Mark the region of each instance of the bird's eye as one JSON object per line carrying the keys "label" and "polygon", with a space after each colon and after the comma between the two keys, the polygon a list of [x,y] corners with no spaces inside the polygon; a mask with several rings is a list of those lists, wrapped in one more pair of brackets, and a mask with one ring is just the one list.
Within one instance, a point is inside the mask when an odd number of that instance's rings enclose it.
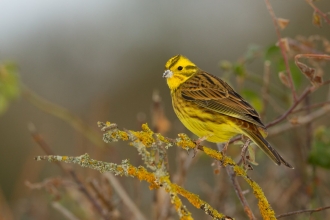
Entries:
{"label": "bird's eye", "polygon": [[179,65],[178,70],[182,70],[183,68],[184,67],[180,66]]}

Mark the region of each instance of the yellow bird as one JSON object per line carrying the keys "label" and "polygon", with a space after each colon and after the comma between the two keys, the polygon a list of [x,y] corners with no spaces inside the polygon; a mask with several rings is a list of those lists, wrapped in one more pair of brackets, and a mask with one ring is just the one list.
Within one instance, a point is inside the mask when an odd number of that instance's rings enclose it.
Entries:
{"label": "yellow bird", "polygon": [[166,79],[171,93],[173,109],[180,120],[189,130],[200,138],[204,138],[208,141],[216,143],[227,142],[235,135],[242,134],[248,137],[259,147],[278,165],[283,164],[289,168],[293,168],[289,163],[284,160],[281,156],[265,139],[267,132],[265,127],[255,109],[247,102],[226,83],[219,78],[208,73],[200,69],[188,59],[181,55],[176,55],[168,60],[165,66],[165,71],[163,75]]}

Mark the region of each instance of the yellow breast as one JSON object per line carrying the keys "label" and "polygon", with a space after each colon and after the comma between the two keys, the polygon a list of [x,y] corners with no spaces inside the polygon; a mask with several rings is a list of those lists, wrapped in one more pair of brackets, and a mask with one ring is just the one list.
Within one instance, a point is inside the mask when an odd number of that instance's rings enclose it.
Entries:
{"label": "yellow breast", "polygon": [[186,128],[199,137],[206,137],[208,141],[216,143],[229,141],[232,137],[240,133],[236,125],[229,119],[232,117],[217,113],[212,111],[205,108],[201,107],[194,103],[186,100],[182,97],[180,91],[173,91],[172,94],[172,102],[174,110],[179,120],[183,123]]}

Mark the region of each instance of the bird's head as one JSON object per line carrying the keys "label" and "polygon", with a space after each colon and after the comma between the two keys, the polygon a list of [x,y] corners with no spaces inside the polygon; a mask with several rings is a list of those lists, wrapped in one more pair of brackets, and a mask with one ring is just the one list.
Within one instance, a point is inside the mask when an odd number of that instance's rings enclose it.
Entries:
{"label": "bird's head", "polygon": [[176,89],[183,83],[195,74],[197,73],[198,67],[188,59],[185,57],[181,55],[176,55],[168,60],[165,66],[165,71],[163,75],[164,78],[167,78],[167,83],[171,91],[175,90]]}

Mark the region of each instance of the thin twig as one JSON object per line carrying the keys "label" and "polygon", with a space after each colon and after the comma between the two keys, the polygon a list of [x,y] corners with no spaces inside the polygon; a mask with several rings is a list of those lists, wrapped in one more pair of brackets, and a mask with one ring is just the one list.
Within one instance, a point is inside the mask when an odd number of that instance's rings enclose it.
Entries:
{"label": "thin twig", "polygon": [[60,212],[64,216],[69,220],[80,220],[77,217],[66,208],[61,205],[61,204],[57,202],[53,202],[52,205],[52,207]]}
{"label": "thin twig", "polygon": [[297,118],[296,122],[294,123],[297,125],[292,125],[292,123],[288,122],[275,127],[269,131],[269,136],[272,136],[277,135],[283,132],[293,128],[293,127],[297,127],[313,121],[318,118],[324,115],[329,112],[330,112],[330,105],[327,105],[313,112],[308,115]]}
{"label": "thin twig", "polygon": [[307,109],[311,109],[319,107],[322,107],[327,104],[330,104],[330,100],[328,101],[321,102],[319,103],[313,104],[306,106],[303,107],[299,109],[292,111],[292,114],[295,113],[307,110]]}
{"label": "thin twig", "polygon": [[297,61],[298,59],[303,58],[309,58],[321,60],[330,60],[330,55],[324,54],[297,54],[294,59]]}
{"label": "thin twig", "polygon": [[330,25],[330,20],[327,15],[328,14],[324,13],[313,4],[312,0],[306,0],[307,3],[313,8],[315,12],[322,16],[326,22]]}
{"label": "thin twig", "polygon": [[297,99],[295,88],[293,83],[292,76],[289,64],[288,59],[286,52],[285,46],[281,36],[280,29],[279,27],[277,18],[274,12],[269,0],[265,0],[266,5],[269,12],[273,20],[278,40],[279,48],[280,46],[281,51],[284,61],[286,68],[287,76],[288,74],[289,83],[293,98],[294,101],[298,100]]}
{"label": "thin twig", "polygon": [[107,209],[107,212],[109,212],[113,211],[114,207],[111,203],[112,202],[107,200],[109,199],[105,198],[105,195],[103,191],[96,180],[94,179],[93,179],[89,182],[91,187],[91,188],[97,196],[97,197],[103,204]]}
{"label": "thin twig", "polygon": [[235,173],[232,168],[233,167],[228,166],[227,165],[226,170],[237,195],[243,207],[245,212],[249,218],[251,220],[256,220],[256,218],[253,213],[245,197],[237,180]]}
{"label": "thin twig", "polygon": [[[95,199],[89,192],[86,187],[80,180],[75,172],[71,169],[66,168],[60,163],[56,163],[61,169],[64,172],[70,175],[77,185],[79,190],[83,193],[95,208],[102,217],[104,219],[109,219],[109,217],[104,213],[102,208],[98,202]],[[38,145],[44,150],[46,154],[51,155],[56,155],[55,153],[44,140],[41,135],[37,132],[35,126],[31,124],[30,126],[29,124],[29,129],[31,133],[32,136]]]}
{"label": "thin twig", "polygon": [[99,134],[91,127],[87,124],[80,118],[70,112],[66,109],[51,102],[43,98],[35,93],[27,87],[26,86],[22,86],[22,93],[24,98],[25,98],[31,103],[41,110],[47,113],[63,120],[73,127],[75,129],[80,132],[88,139],[94,144],[100,147],[101,147],[105,146],[104,142],[99,138]]}
{"label": "thin twig", "polygon": [[276,216],[277,219],[289,216],[296,215],[304,213],[308,213],[313,214],[311,213],[322,211],[328,209],[330,209],[330,206],[324,206],[326,207],[322,207],[314,209],[303,210],[295,211],[283,214]]}
{"label": "thin twig", "polygon": [[[286,112],[276,119],[265,125],[267,126],[264,127],[269,128],[281,122],[286,119],[286,117],[292,113],[293,111],[303,99],[313,91],[313,87],[307,87],[303,93],[301,95],[292,105]],[[242,139],[242,135],[235,137],[230,140],[229,143],[230,144],[231,144]],[[321,84],[324,85],[325,83]]]}
{"label": "thin twig", "polygon": [[126,205],[128,209],[134,217],[134,219],[141,220],[145,220],[147,219],[138,208],[135,204],[130,198],[127,193],[123,188],[116,178],[115,178],[113,174],[109,173],[104,173],[105,178],[108,180],[116,191],[118,195],[122,200],[125,205]]}
{"label": "thin twig", "polygon": [[260,114],[260,117],[263,118],[264,118],[266,111],[267,106],[268,104],[269,90],[270,72],[270,66],[271,62],[267,60],[267,61],[264,62],[264,73],[263,80],[262,95],[263,110],[262,111]]}
{"label": "thin twig", "polygon": [[297,51],[297,50],[301,52],[302,53],[306,53],[319,54],[323,54],[324,52],[318,50],[304,44],[295,39],[290,38],[286,38],[287,40],[287,44],[288,42],[289,47]]}
{"label": "thin twig", "polygon": [[[55,153],[48,145],[44,140],[40,134],[37,131],[34,124],[33,123],[29,123],[28,125],[28,129],[31,134],[31,135],[33,139],[42,149],[47,155],[55,155]],[[58,162],[55,163],[60,167],[61,171],[69,175],[69,171],[62,163]]]}
{"label": "thin twig", "polygon": [[93,205],[101,216],[104,218],[102,219],[111,219],[107,215],[103,210],[99,203],[96,200],[90,193],[87,189],[85,185],[81,182],[76,173],[72,170],[69,171],[71,176],[74,180],[78,186],[78,188],[88,199]]}
{"label": "thin twig", "polygon": [[1,210],[0,215],[0,220],[4,219],[5,220],[14,220],[14,216],[12,211],[9,205],[7,200],[4,195],[2,190],[0,186],[0,212]]}
{"label": "thin twig", "polygon": [[312,91],[312,87],[307,87],[309,88],[306,88],[304,92],[302,94],[293,104],[285,113],[278,118],[267,124],[266,123],[266,128],[272,127],[273,126],[278,123],[282,121],[291,113],[303,99]]}

